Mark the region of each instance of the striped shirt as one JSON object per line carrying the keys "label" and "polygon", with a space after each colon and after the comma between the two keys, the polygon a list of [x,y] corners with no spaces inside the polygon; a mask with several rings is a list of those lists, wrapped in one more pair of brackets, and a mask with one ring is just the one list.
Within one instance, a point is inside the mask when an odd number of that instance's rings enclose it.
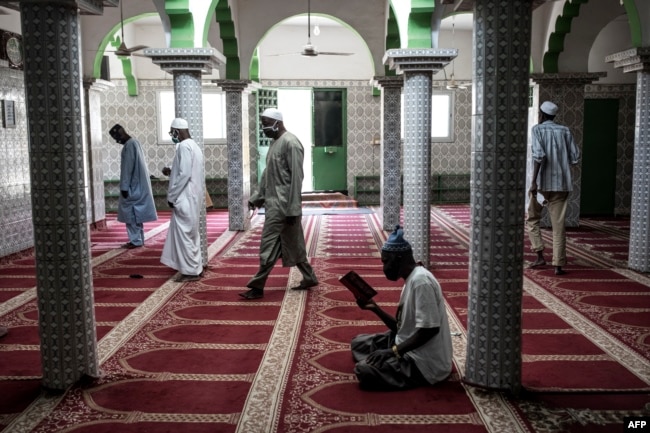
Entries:
{"label": "striped shirt", "polygon": [[539,191],[572,191],[571,165],[577,164],[580,157],[580,152],[575,143],[569,128],[551,121],[546,121],[532,127],[532,160],[541,164],[537,182]]}

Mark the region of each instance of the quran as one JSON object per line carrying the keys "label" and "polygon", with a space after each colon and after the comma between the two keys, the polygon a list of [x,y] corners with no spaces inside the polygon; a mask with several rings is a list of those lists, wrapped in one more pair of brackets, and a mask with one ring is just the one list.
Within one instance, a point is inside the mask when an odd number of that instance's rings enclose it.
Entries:
{"label": "quran", "polygon": [[351,291],[357,300],[361,300],[366,301],[370,299],[376,295],[377,291],[370,286],[363,278],[354,271],[350,271],[338,279],[347,289]]}

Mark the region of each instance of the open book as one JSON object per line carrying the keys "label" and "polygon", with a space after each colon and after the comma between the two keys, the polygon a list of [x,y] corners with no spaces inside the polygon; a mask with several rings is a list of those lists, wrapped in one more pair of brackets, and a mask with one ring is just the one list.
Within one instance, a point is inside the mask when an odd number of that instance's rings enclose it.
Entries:
{"label": "open book", "polygon": [[338,279],[347,289],[351,291],[357,300],[367,301],[373,297],[377,294],[376,290],[371,287],[365,280],[354,271],[350,271]]}

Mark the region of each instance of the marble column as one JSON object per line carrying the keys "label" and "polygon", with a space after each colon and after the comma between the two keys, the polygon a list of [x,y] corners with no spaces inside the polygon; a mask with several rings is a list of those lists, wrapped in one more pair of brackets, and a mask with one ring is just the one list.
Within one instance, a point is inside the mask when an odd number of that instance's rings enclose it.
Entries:
{"label": "marble column", "polygon": [[24,49],[24,69],[29,137],[32,203],[35,251],[40,343],[44,388],[63,390],[84,376],[99,376],[88,220],[89,180],[87,170],[88,155],[84,145],[84,103],[82,80],[80,68],[79,5],[74,1],[45,2],[35,0],[20,2]]}
{"label": "marble column", "polygon": [[90,181],[90,194],[88,212],[89,223],[96,228],[106,228],[106,218],[103,163],[103,149],[104,139],[106,132],[102,130],[101,103],[101,93],[114,87],[114,83],[100,79],[92,79],[84,81],[85,97],[85,111],[87,115],[85,119],[85,125],[88,155],[88,169]]}
{"label": "marble column", "polygon": [[615,68],[622,68],[625,73],[637,73],[634,159],[633,164],[632,194],[628,267],[641,272],[650,272],[650,47],[642,47],[620,52],[606,57],[606,62],[614,62]]}
{"label": "marble column", "polygon": [[[187,120],[190,134],[200,147],[204,154],[202,90],[202,74],[211,72],[215,67],[225,63],[225,59],[223,55],[213,48],[151,48],[144,50],[143,54],[151,59],[153,63],[159,65],[161,69],[173,75],[175,99],[175,116]],[[208,262],[207,247],[207,233],[205,195],[203,195],[199,225],[203,266],[206,267]]]}
{"label": "marble column", "polygon": [[253,83],[249,80],[218,80],[214,81],[226,92],[226,107],[228,171],[228,196],[229,230],[236,231],[248,230],[251,226],[248,217],[248,201],[250,197],[250,143],[248,95]]}
{"label": "marble column", "polygon": [[457,56],[457,49],[391,49],[386,52],[383,61],[399,74],[403,74],[404,86],[404,141],[403,196],[405,237],[411,243],[415,259],[428,267],[430,260],[430,206],[431,184],[431,144],[432,76],[443,68]]}
{"label": "marble column", "polygon": [[[577,145],[582,155],[583,141],[585,86],[605,76],[605,72],[598,73],[566,73],[532,74],[531,78],[537,85],[534,92],[532,109],[534,113],[532,117],[537,124],[539,107],[543,102],[548,100],[557,104],[559,108],[555,121],[560,124],[567,126],[571,131]],[[565,223],[566,227],[578,227],[580,214],[581,184],[581,161],[572,169],[573,179],[573,190],[569,196]],[[544,208],[541,225],[545,227],[551,227],[550,218]],[[533,167],[529,157],[527,171],[528,175],[526,186],[530,185]],[[535,124],[530,124],[530,129]]]}
{"label": "marble column", "polygon": [[381,174],[380,183],[380,219],[383,229],[387,231],[393,231],[396,224],[400,224],[401,198],[401,94],[404,83],[403,77],[397,76],[378,76],[373,79],[375,85],[381,89],[381,153],[380,170]]}
{"label": "marble column", "polygon": [[532,8],[530,0],[505,1],[476,0],[474,14],[474,74],[472,136],[471,211],[467,354],[463,381],[486,389],[518,391],[521,386],[521,311],[523,280],[524,200],[529,91],[529,64]]}

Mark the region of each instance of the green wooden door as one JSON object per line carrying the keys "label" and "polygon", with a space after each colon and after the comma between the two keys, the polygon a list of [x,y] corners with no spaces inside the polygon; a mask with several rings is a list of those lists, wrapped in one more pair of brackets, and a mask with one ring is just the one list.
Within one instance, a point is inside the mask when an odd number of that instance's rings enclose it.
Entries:
{"label": "green wooden door", "polygon": [[315,191],[338,191],[347,194],[347,143],[346,112],[346,94],[344,89],[313,89],[313,121],[314,146],[312,150],[312,164],[313,186]]}
{"label": "green wooden door", "polygon": [[614,216],[615,200],[617,153],[618,117],[619,100],[615,99],[585,99],[583,144],[582,155],[582,168],[580,212],[581,216]]}

